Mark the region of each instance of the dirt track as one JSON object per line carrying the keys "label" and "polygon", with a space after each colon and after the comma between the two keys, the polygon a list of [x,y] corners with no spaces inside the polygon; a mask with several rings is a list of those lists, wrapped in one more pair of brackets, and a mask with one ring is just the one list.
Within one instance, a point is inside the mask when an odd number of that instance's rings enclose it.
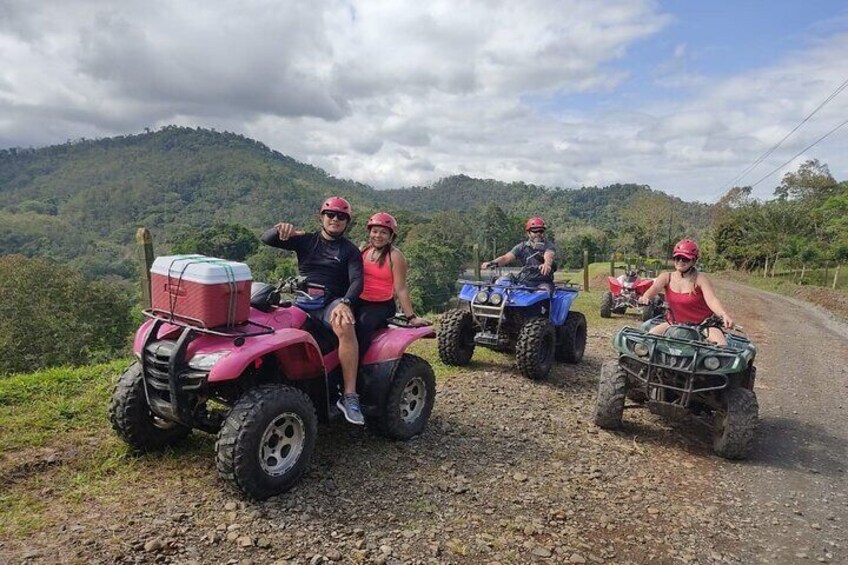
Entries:
{"label": "dirt track", "polygon": [[[747,463],[724,462],[711,454],[709,433],[696,423],[671,424],[644,411],[627,411],[624,430],[613,433],[598,430],[590,422],[598,370],[611,351],[608,343],[616,325],[591,329],[584,364],[558,366],[547,382],[529,382],[514,373],[506,356],[493,363],[478,363],[441,381],[431,426],[422,437],[405,444],[383,441],[341,422],[321,431],[315,461],[301,484],[290,493],[258,504],[243,501],[215,477],[211,439],[196,433],[183,453],[128,462],[138,471],[132,485],[105,485],[98,494],[74,506],[44,489],[46,524],[28,539],[0,539],[0,562],[289,563],[763,563],[848,562],[846,477],[848,380],[846,337],[835,332],[833,323],[786,299],[723,282],[718,289],[728,307],[759,347],[757,389],[762,423],[754,455]],[[60,453],[58,465],[33,466],[33,476],[16,480],[16,488],[42,489],[59,466],[73,466],[74,453]]]}
{"label": "dirt track", "polygon": [[806,303],[756,291],[741,285],[722,283],[722,296],[758,346],[758,394],[761,422],[755,450],[749,461],[741,464],[718,463],[719,472],[731,484],[745,490],[740,513],[750,522],[748,536],[752,545],[747,552],[752,562],[767,563],[823,562],[848,563],[848,474],[848,328]]}

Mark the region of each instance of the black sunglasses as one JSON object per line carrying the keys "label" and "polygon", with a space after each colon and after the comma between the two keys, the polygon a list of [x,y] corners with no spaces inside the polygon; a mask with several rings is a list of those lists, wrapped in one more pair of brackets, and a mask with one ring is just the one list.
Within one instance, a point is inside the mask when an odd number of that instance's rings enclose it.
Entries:
{"label": "black sunglasses", "polygon": [[536,228],[538,229],[530,229],[529,232],[534,234],[545,233],[545,229],[541,228]]}
{"label": "black sunglasses", "polygon": [[693,261],[693,259],[687,257],[681,256],[674,256],[673,259],[676,262],[682,262],[687,263]]}
{"label": "black sunglasses", "polygon": [[341,221],[349,221],[350,217],[348,214],[341,212],[329,211],[325,211],[321,214],[331,219],[337,219]]}

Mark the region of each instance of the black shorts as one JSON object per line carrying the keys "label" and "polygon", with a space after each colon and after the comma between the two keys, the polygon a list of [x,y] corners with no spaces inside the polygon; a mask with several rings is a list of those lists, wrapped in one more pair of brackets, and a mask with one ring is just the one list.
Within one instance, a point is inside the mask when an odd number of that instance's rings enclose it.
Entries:
{"label": "black shorts", "polygon": [[377,330],[388,326],[388,320],[396,314],[396,305],[394,299],[385,301],[375,302],[360,300],[356,310],[356,323],[355,328],[359,345],[360,354],[364,354],[370,345],[374,334]]}

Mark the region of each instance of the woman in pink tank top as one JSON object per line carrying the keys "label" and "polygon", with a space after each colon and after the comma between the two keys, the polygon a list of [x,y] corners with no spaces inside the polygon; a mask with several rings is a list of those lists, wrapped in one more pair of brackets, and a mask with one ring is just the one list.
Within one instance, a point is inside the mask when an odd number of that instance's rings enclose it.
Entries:
{"label": "woman in pink tank top", "polygon": [[[709,279],[694,267],[700,253],[697,243],[687,238],[676,243],[673,254],[675,271],[661,273],[655,280],[651,288],[642,295],[639,302],[646,304],[660,292],[665,292],[668,308],[665,321],[651,329],[650,333],[662,335],[672,323],[699,324],[714,313],[723,318],[725,328],[729,329],[733,328],[733,321],[716,295]],[[712,327],[708,329],[708,339],[719,345],[726,345],[726,339],[721,329]]]}
{"label": "woman in pink tank top", "polygon": [[413,309],[407,285],[407,261],[402,252],[393,245],[398,225],[394,217],[387,213],[381,212],[372,216],[367,223],[368,243],[362,251],[364,284],[357,308],[356,321],[356,330],[360,353],[364,355],[370,345],[373,334],[377,329],[388,326],[387,320],[396,314],[395,297],[401,310],[411,326],[422,326],[432,324],[427,320],[416,316]]}

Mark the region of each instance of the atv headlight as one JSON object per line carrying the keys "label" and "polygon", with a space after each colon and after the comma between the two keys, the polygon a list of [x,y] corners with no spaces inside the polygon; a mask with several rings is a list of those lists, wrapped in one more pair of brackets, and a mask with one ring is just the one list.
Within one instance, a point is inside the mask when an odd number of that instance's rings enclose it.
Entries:
{"label": "atv headlight", "polygon": [[501,304],[503,300],[503,296],[501,294],[493,293],[489,298],[490,303],[495,306],[497,306]]}
{"label": "atv headlight", "polygon": [[486,291],[482,290],[476,294],[475,298],[475,302],[478,303],[484,304],[488,301],[489,297],[489,295]]}
{"label": "atv headlight", "polygon": [[230,351],[220,351],[216,352],[196,354],[188,363],[189,367],[196,370],[206,371],[210,371],[219,360],[230,354]]}
{"label": "atv headlight", "polygon": [[708,370],[714,370],[718,369],[721,365],[720,358],[713,356],[708,356],[703,359],[703,363],[704,367]]}
{"label": "atv headlight", "polygon": [[647,345],[641,342],[638,342],[633,345],[633,350],[636,355],[640,357],[647,357],[649,353],[649,349]]}

